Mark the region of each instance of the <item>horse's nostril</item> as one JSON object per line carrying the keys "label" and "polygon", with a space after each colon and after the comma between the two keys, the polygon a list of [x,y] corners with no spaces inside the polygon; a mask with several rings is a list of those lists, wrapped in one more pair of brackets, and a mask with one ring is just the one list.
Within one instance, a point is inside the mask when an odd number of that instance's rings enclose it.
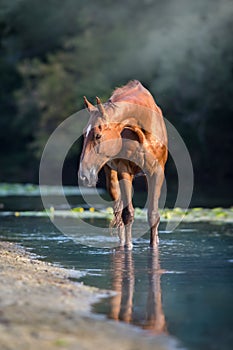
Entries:
{"label": "horse's nostril", "polygon": [[84,175],[80,177],[80,178],[84,185],[88,183],[88,180],[86,176]]}
{"label": "horse's nostril", "polygon": [[81,185],[86,186],[91,187],[95,185],[97,180],[96,176],[96,172],[94,168],[90,169],[85,169],[84,172],[82,168],[80,172],[79,171],[79,176],[80,184],[83,184]]}
{"label": "horse's nostril", "polygon": [[86,176],[81,172],[79,172],[78,175],[79,178],[83,184],[84,186],[88,181],[87,176]]}

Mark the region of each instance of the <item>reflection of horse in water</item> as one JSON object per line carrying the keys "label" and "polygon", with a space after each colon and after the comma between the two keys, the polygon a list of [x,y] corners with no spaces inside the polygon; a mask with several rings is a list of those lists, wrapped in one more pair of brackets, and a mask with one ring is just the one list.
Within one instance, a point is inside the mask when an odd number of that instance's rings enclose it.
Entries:
{"label": "reflection of horse in water", "polygon": [[138,81],[132,81],[123,87],[116,89],[105,105],[97,98],[97,108],[84,98],[85,104],[90,115],[89,121],[84,131],[84,140],[79,169],[79,176],[85,186],[95,186],[97,181],[99,169],[104,168],[108,192],[111,196],[114,203],[114,226],[118,228],[118,233],[120,240],[120,245],[130,249],[132,248],[131,234],[134,215],[134,209],[132,203],[132,182],[135,176],[143,174],[147,176],[148,188],[148,221],[150,228],[150,246],[155,247],[158,243],[158,227],[159,223],[158,202],[164,177],[164,169],[167,158],[167,135],[162,113],[148,90]]}
{"label": "reflection of horse in water", "polygon": [[[133,307],[133,301],[135,281],[134,266],[134,262],[131,250],[126,253],[119,250],[113,256],[113,290],[118,293],[111,299],[111,308],[109,314],[109,318],[116,320],[120,320],[129,323],[138,324],[136,320],[134,320]],[[161,270],[159,260],[158,249],[148,252],[148,264],[147,268],[148,280],[148,292],[147,297],[146,312],[143,324],[139,324],[142,328],[150,331],[156,334],[167,333],[165,316],[163,310],[162,304],[161,277],[163,270]]]}

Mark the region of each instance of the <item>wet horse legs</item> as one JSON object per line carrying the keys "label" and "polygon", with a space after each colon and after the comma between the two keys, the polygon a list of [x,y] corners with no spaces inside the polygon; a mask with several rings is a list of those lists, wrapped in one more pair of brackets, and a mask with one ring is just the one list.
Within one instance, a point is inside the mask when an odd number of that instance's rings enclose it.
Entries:
{"label": "wet horse legs", "polygon": [[118,174],[118,178],[120,186],[121,196],[122,201],[123,203],[122,218],[125,228],[125,248],[130,249],[128,250],[132,249],[132,228],[134,217],[134,209],[132,203],[132,184],[133,176],[126,172],[121,172],[123,173]]}
{"label": "wet horse legs", "polygon": [[106,183],[107,189],[111,197],[114,202],[113,204],[114,218],[111,223],[111,228],[116,227],[118,231],[118,234],[120,242],[120,246],[124,246],[125,242],[125,231],[124,224],[122,220],[122,216],[123,204],[121,197],[120,188],[117,175],[117,172],[106,165],[104,168],[105,173],[106,177]]}
{"label": "wet horse legs", "polygon": [[[134,209],[132,203],[132,184],[133,176],[126,172],[121,172],[117,174],[117,171],[113,170],[106,166],[105,170],[107,182],[107,188],[114,202],[114,224],[118,229],[118,234],[120,241],[120,246],[124,246],[128,249],[132,249],[132,228],[134,217]],[[148,221],[150,228],[150,247],[156,247],[159,242],[158,229],[160,219],[158,211],[158,202],[164,177],[164,171],[162,167],[159,167],[156,174],[148,178],[148,196],[149,200],[148,207]]]}
{"label": "wet horse legs", "polygon": [[158,211],[158,203],[164,178],[164,171],[162,167],[159,167],[156,173],[157,174],[152,175],[148,180],[148,190],[149,196],[148,211],[148,221],[150,228],[150,246],[152,247],[156,247],[159,242],[158,232],[158,228],[160,220],[160,217]]}

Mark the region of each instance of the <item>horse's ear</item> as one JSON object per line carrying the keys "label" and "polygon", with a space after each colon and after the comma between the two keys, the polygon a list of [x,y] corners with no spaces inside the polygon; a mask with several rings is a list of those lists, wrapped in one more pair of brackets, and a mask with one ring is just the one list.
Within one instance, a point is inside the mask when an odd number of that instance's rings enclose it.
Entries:
{"label": "horse's ear", "polygon": [[94,105],[93,105],[87,100],[86,96],[82,97],[84,98],[84,103],[89,112],[90,113],[96,109]]}
{"label": "horse's ear", "polygon": [[97,107],[102,117],[105,121],[108,121],[108,117],[104,107],[99,97],[97,95],[96,97]]}
{"label": "horse's ear", "polygon": [[96,97],[97,107],[102,116],[106,115],[105,114],[105,110],[103,105],[99,97],[97,95]]}

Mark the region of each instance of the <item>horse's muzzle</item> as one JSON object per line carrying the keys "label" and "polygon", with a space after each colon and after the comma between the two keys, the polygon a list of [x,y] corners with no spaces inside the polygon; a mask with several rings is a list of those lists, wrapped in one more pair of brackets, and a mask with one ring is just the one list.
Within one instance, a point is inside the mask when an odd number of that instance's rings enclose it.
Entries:
{"label": "horse's muzzle", "polygon": [[79,171],[79,178],[81,181],[83,186],[92,187],[94,187],[96,185],[98,178],[96,170],[93,168],[92,168],[89,170],[85,170],[81,168]]}

